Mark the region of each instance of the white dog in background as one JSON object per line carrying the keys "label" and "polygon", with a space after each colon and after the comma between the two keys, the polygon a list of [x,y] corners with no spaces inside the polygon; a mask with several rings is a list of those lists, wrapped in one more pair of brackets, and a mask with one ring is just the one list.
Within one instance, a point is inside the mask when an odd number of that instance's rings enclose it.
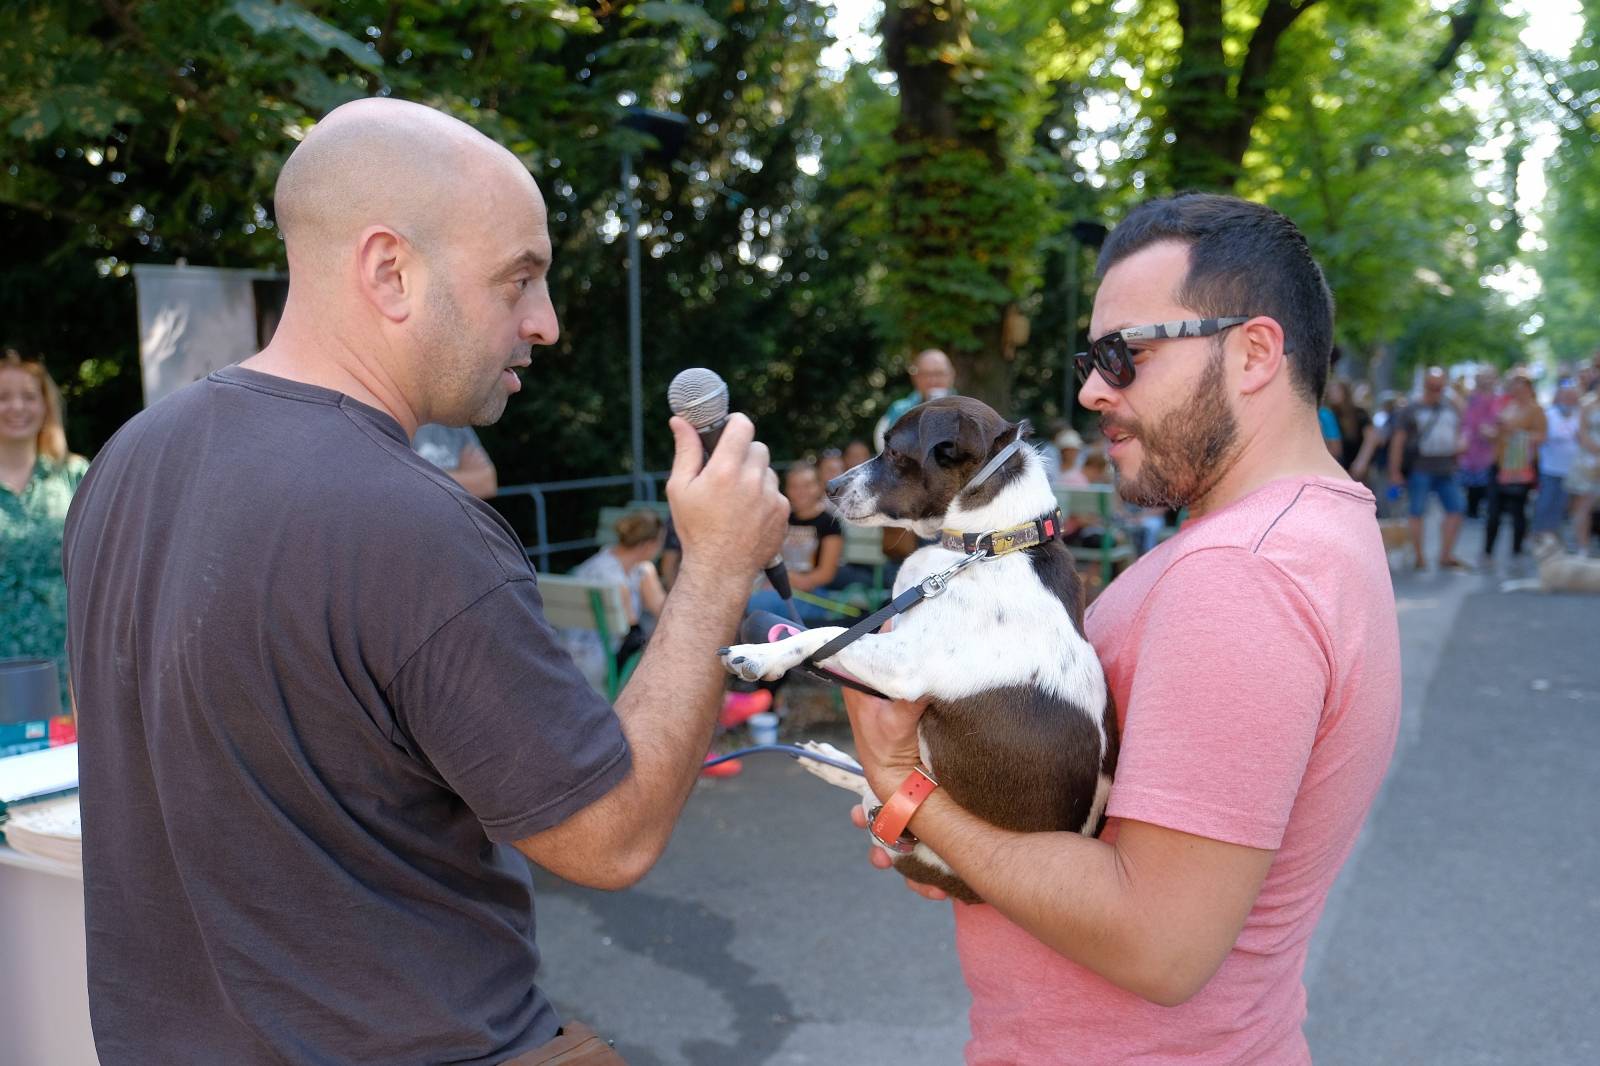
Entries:
{"label": "white dog in background", "polygon": [[1536,578],[1512,580],[1503,582],[1500,587],[1501,592],[1530,591],[1600,594],[1600,559],[1594,559],[1566,552],[1560,536],[1547,532],[1535,535],[1529,543],[1530,551],[1537,564],[1538,574]]}

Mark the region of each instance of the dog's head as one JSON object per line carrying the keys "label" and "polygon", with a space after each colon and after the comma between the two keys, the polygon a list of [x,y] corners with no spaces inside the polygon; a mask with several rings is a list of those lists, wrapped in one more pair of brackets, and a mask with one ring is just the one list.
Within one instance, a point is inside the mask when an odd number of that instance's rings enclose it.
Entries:
{"label": "dog's head", "polygon": [[1530,553],[1537,562],[1542,564],[1548,560],[1556,558],[1565,553],[1564,546],[1559,536],[1547,531],[1535,535],[1529,539],[1529,547]]}
{"label": "dog's head", "polygon": [[[963,397],[942,397],[915,407],[898,420],[887,432],[882,453],[828,482],[828,495],[844,520],[861,525],[884,525],[908,527],[925,537],[934,535],[959,493],[990,459],[1028,429],[1026,423],[1010,423],[983,402]],[[970,508],[991,500],[1022,461],[1015,456],[961,503]]]}

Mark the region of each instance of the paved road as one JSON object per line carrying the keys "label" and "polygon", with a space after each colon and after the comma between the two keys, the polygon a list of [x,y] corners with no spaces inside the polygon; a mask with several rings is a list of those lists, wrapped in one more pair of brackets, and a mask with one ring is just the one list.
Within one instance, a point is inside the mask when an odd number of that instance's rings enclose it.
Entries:
{"label": "paved road", "polygon": [[[1600,803],[1600,599],[1499,593],[1489,577],[1426,574],[1397,577],[1406,679],[1403,731],[1389,781],[1329,903],[1307,968],[1311,1010],[1306,1029],[1319,1066],[1390,1064],[1590,1064],[1600,1061],[1600,856],[1591,831]],[[968,1000],[952,948],[949,908],[921,901],[866,865],[862,841],[845,820],[849,799],[785,761],[768,755],[734,779],[701,782],[666,857],[637,890],[609,896],[541,876],[538,919],[547,967],[543,982],[564,1009],[614,1037],[634,1066],[750,1066],[813,1063],[835,1066],[938,1066],[960,1062]]]}

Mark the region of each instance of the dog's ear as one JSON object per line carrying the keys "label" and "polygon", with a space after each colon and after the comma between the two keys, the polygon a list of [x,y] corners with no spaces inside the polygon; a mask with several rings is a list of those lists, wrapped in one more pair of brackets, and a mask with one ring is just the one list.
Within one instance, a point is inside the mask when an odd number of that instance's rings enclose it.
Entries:
{"label": "dog's ear", "polygon": [[989,442],[978,420],[958,408],[941,407],[923,413],[919,426],[919,445],[924,466],[935,465],[950,468],[982,458],[987,454]]}

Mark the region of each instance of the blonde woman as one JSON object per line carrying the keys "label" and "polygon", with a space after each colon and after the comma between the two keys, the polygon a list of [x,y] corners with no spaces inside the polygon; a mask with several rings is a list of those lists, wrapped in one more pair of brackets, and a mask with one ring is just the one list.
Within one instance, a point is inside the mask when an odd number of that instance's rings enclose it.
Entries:
{"label": "blonde woman", "polygon": [[67,450],[59,390],[42,365],[8,349],[0,359],[0,657],[48,658],[56,662],[61,683],[63,714],[69,709],[66,693],[66,590],[62,570],[62,534],[68,507],[89,463]]}

